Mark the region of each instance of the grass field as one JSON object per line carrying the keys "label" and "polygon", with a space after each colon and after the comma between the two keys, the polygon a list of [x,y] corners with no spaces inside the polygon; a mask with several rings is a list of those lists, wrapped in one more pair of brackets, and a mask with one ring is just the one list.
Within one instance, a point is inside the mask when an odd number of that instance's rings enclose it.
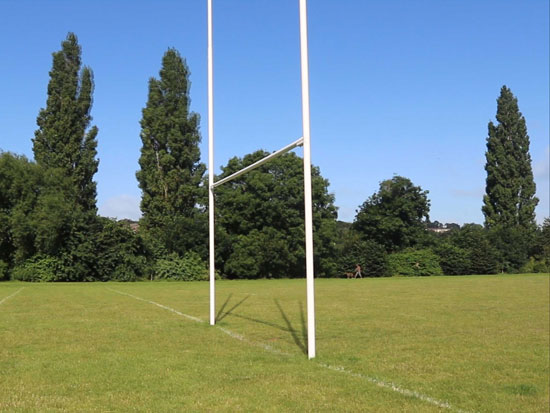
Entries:
{"label": "grass field", "polygon": [[547,412],[549,404],[549,275],[519,275],[370,279],[320,279],[316,281],[317,359],[307,360],[305,280],[218,281],[217,286],[217,327],[208,326],[208,283],[145,282],[139,283],[46,284],[0,283],[0,411],[243,411],[516,412]]}

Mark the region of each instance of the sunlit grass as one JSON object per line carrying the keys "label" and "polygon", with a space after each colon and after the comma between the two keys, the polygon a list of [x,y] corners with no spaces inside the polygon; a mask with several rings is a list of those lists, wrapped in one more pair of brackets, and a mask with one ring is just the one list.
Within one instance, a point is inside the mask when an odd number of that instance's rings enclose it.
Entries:
{"label": "sunlit grass", "polygon": [[[317,359],[307,360],[305,280],[220,281],[217,287],[217,327],[208,326],[208,283],[166,283],[46,284],[0,283],[0,411],[238,411],[442,411],[441,403],[447,403],[451,410],[532,412],[547,411],[549,400],[549,277],[545,275],[438,277],[344,280],[316,280]],[[153,302],[205,321],[197,322],[157,306]]]}

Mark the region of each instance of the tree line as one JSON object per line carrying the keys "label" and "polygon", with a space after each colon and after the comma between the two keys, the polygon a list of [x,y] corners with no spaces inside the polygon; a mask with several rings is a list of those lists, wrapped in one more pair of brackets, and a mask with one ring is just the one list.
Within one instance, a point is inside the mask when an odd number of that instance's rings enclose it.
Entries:
{"label": "tree line", "polygon": [[[208,235],[206,166],[201,162],[199,115],[190,111],[190,71],[176,49],[168,49],[162,59],[159,77],[149,79],[147,101],[141,115],[141,150],[136,178],[142,193],[141,205],[142,217],[137,231],[126,223],[97,215],[95,174],[99,166],[96,149],[99,129],[92,125],[93,71],[81,63],[81,48],[75,35],[71,32],[54,54],[45,107],[39,111],[33,145],[34,161],[8,152],[0,152],[0,278],[28,281],[91,281],[155,279],[199,280],[207,278]],[[491,274],[503,272],[548,272],[550,265],[550,219],[545,219],[543,226],[536,226],[534,210],[537,204],[525,120],[511,91],[504,85],[497,101],[497,124],[488,123],[486,194],[483,199],[484,224],[449,225],[441,234],[428,230],[442,226],[430,222],[428,192],[401,175],[384,180],[377,191],[360,206],[353,223],[338,222],[334,197],[318,166],[312,169],[315,273],[317,277],[340,277],[360,263],[366,276]],[[305,272],[303,178],[302,160],[292,153],[288,153],[216,190],[216,266],[220,277],[234,279],[302,277]],[[260,150],[244,156],[230,159],[216,179],[223,178],[269,154]]]}

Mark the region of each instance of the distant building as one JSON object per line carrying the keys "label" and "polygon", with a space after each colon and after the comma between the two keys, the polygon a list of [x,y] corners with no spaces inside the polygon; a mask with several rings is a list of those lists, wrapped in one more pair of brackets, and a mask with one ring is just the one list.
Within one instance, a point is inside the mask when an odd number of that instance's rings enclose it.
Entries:
{"label": "distant building", "polygon": [[129,219],[121,219],[123,220],[118,221],[127,225],[135,232],[137,232],[139,229],[139,223],[135,221],[133,221]]}
{"label": "distant building", "polygon": [[427,228],[428,231],[436,233],[445,233],[451,231],[451,229],[449,228]]}
{"label": "distant building", "polygon": [[460,225],[459,225],[455,223],[447,223],[443,224],[438,221],[433,221],[435,222],[427,222],[427,227],[426,229],[431,232],[438,233],[446,233],[454,229],[460,229]]}

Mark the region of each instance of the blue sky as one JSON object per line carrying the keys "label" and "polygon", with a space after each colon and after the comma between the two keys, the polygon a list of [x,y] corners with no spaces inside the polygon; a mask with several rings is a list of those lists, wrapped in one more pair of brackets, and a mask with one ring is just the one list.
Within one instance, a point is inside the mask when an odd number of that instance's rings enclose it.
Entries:
{"label": "blue sky", "polygon": [[[506,0],[310,0],[308,5],[310,64],[312,160],[330,182],[330,191],[335,194],[340,220],[352,221],[359,206],[378,189],[379,182],[398,174],[429,191],[432,220],[461,223],[483,223],[481,208],[486,175],[484,170],[487,123],[495,118],[497,97],[503,84],[511,88],[527,121],[538,198],[537,221],[549,215],[549,2],[545,0],[510,1]],[[191,72],[192,110],[201,115],[203,161],[207,162],[206,0],[95,0],[0,0],[0,57],[0,149],[32,157],[32,144],[38,112],[45,104],[52,57],[69,31],[76,33],[83,50],[82,61],[93,69],[95,80],[93,123],[98,126],[98,205],[101,215],[138,219],[140,194],[135,177],[139,159],[141,110],[146,104],[148,78],[158,76],[163,53],[174,46],[186,59]],[[298,0],[214,0],[215,118],[215,174],[232,156],[241,156],[261,148],[272,152],[301,136]]]}

